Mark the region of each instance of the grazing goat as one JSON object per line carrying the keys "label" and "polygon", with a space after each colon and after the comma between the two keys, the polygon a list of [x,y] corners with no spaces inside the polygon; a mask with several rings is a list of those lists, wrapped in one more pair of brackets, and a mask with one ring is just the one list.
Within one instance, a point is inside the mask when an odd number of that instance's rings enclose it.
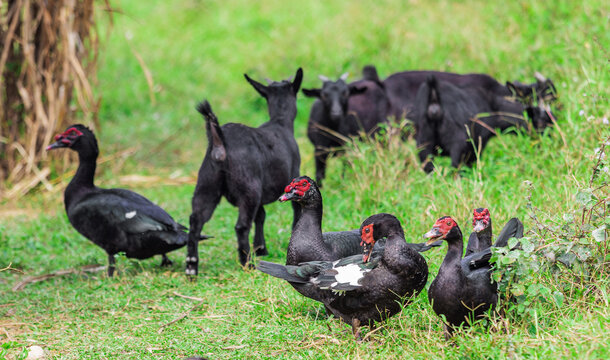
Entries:
{"label": "grazing goat", "polygon": [[[525,84],[517,82],[507,82],[505,86],[487,74],[459,74],[435,71],[406,71],[393,74],[386,78],[383,82],[391,107],[390,114],[397,119],[407,118],[411,119],[414,117],[415,101],[418,90],[430,75],[435,76],[438,81],[445,81],[461,88],[477,88],[484,92],[491,101],[500,102],[497,98],[508,98],[513,97],[533,108],[532,94],[536,94],[538,102],[544,99],[552,101],[556,92],[553,83],[536,72],[537,83]],[[538,111],[551,112],[547,107],[541,107]]]}
{"label": "grazing goat", "polygon": [[[524,128],[529,128],[529,123],[522,118],[524,107],[520,103],[512,102],[476,87],[461,88],[447,81],[440,81],[433,75],[428,75],[427,81],[420,86],[416,97],[414,113],[415,135],[418,148],[420,161],[424,164],[424,171],[431,172],[435,168],[428,158],[436,153],[436,147],[440,148],[442,154],[450,155],[452,166],[457,168],[462,162],[469,166],[475,159],[475,149],[483,150],[490,138],[495,135],[495,129],[505,130],[511,127]],[[531,113],[536,116],[545,117],[546,113],[537,114]],[[534,123],[547,121],[540,120],[535,117]],[[478,119],[476,114],[482,114]]]}
{"label": "grazing goat", "polygon": [[379,123],[385,122],[389,107],[389,102],[382,85],[377,76],[375,69],[364,67],[364,79],[347,84],[346,80],[347,74],[342,75],[336,82],[322,76],[319,77],[323,82],[322,88],[316,89],[302,89],[303,93],[308,97],[317,98],[311,109],[308,125],[308,136],[315,149],[316,182],[320,185],[325,175],[327,156],[336,154],[338,148],[344,145],[347,137],[357,136],[361,131],[371,136],[375,131]]}
{"label": "grazing goat", "polygon": [[[197,243],[203,226],[211,217],[222,196],[239,209],[239,214],[235,229],[237,235],[239,260],[242,266],[246,265],[250,258],[249,234],[253,220],[255,225],[254,249],[259,256],[268,254],[264,236],[265,211],[263,205],[276,201],[283,192],[285,185],[299,175],[300,161],[299,149],[294,137],[294,120],[297,113],[296,98],[303,76],[303,70],[299,68],[293,81],[272,82],[267,86],[261,84],[244,75],[246,79],[267,101],[270,120],[256,129],[237,123],[230,123],[220,126],[207,100],[200,104],[197,110],[205,117],[208,142],[208,148],[199,172],[197,183],[192,200],[192,209],[186,266],[186,275],[196,275],[198,271],[198,254]],[[294,216],[293,227],[300,215],[298,204],[293,204]]]}

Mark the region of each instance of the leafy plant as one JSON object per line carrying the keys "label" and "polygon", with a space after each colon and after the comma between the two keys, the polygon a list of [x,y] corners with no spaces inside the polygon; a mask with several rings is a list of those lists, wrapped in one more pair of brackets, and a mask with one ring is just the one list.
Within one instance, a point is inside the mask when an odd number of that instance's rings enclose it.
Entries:
{"label": "leafy plant", "polygon": [[494,280],[498,282],[500,291],[504,296],[506,305],[520,315],[524,314],[535,315],[536,309],[533,305],[537,302],[559,307],[582,296],[591,296],[596,301],[607,301],[599,284],[604,283],[610,274],[609,263],[610,258],[607,239],[610,222],[610,214],[607,207],[610,202],[607,179],[608,165],[606,154],[610,136],[601,145],[595,152],[596,161],[590,179],[585,185],[581,185],[574,197],[575,208],[569,213],[552,215],[543,212],[532,204],[531,199],[534,184],[528,181],[527,209],[534,225],[528,236],[521,239],[510,239],[508,247],[495,249],[492,259],[495,263]]}

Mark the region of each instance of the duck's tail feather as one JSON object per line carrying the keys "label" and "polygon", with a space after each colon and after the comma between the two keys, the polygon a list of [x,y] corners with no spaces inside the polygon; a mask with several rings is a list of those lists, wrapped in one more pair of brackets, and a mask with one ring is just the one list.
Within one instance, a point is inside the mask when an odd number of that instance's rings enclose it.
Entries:
{"label": "duck's tail feather", "polygon": [[260,261],[257,267],[258,270],[267,274],[290,282],[297,283],[307,283],[308,280],[297,276],[289,272],[286,266],[270,262],[264,261]]}

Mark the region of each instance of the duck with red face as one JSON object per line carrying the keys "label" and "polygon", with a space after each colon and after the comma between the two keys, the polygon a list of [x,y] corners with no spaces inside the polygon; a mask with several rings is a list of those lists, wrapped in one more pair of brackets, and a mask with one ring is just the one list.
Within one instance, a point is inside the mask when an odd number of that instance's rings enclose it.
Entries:
{"label": "duck with red face", "polygon": [[[360,326],[371,326],[376,322],[382,321],[400,312],[424,287],[427,281],[428,269],[425,259],[415,250],[406,243],[403,230],[399,220],[391,214],[382,213],[371,216],[362,223],[360,230],[363,247],[360,254],[331,261],[315,261],[303,262],[296,265],[282,265],[261,261],[257,268],[264,273],[289,281],[301,294],[323,303],[329,311],[351,325],[356,339],[360,339]],[[375,243],[382,239],[386,239],[385,247],[373,250]]]}
{"label": "duck with red face", "polygon": [[[68,148],[77,152],[79,157],[79,165],[76,173],[64,192],[64,202],[69,221],[77,231],[107,252],[109,264],[108,275],[113,276],[115,269],[115,253],[124,252],[128,258],[145,259],[158,254],[163,256],[162,265],[172,265],[166,253],[186,245],[188,237],[185,226],[178,223],[163,209],[137,193],[123,189],[103,189],[94,185],[94,178],[99,150],[97,141],[93,132],[83,125],[77,124],[68,127],[64,132],[55,136],[55,141],[45,149],[50,150],[62,148]],[[198,237],[198,241],[209,237],[204,235]]]}
{"label": "duck with red face", "polygon": [[492,223],[489,210],[486,208],[478,208],[473,210],[473,231],[469,237],[467,246],[465,256],[484,250],[492,246]]}
{"label": "duck with red face", "polygon": [[482,317],[488,310],[497,304],[497,285],[490,280],[491,268],[488,264],[475,269],[469,268],[469,258],[462,258],[463,250],[463,242],[462,233],[456,221],[448,216],[443,216],[437,220],[430,231],[423,236],[429,239],[428,243],[441,239],[448,242],[447,253],[428,292],[430,302],[434,310],[439,316],[443,315],[446,319],[445,330],[446,338],[450,337],[456,327],[463,325],[469,325],[469,319],[476,319]]}

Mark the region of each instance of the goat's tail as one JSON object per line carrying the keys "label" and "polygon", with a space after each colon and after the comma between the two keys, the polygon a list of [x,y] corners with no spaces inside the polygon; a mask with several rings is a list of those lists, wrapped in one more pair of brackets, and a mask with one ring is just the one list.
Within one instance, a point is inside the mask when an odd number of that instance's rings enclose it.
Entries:
{"label": "goat's tail", "polygon": [[426,80],[426,84],[428,87],[428,94],[427,115],[428,119],[435,121],[440,121],[443,117],[444,114],[441,103],[438,88],[438,84],[437,80],[435,76],[430,74]]}
{"label": "goat's tail", "polygon": [[365,67],[364,65],[362,72],[363,80],[366,80],[371,81],[377,83],[382,89],[386,89],[383,83],[380,79],[377,72],[376,67],[373,65],[366,65]]}
{"label": "goat's tail", "polygon": [[210,154],[213,160],[219,162],[223,162],[226,158],[226,151],[224,143],[224,138],[217,117],[213,112],[211,106],[207,100],[205,100],[197,105],[197,111],[203,115],[206,121],[206,129],[208,138],[208,142],[211,147],[211,151]]}

